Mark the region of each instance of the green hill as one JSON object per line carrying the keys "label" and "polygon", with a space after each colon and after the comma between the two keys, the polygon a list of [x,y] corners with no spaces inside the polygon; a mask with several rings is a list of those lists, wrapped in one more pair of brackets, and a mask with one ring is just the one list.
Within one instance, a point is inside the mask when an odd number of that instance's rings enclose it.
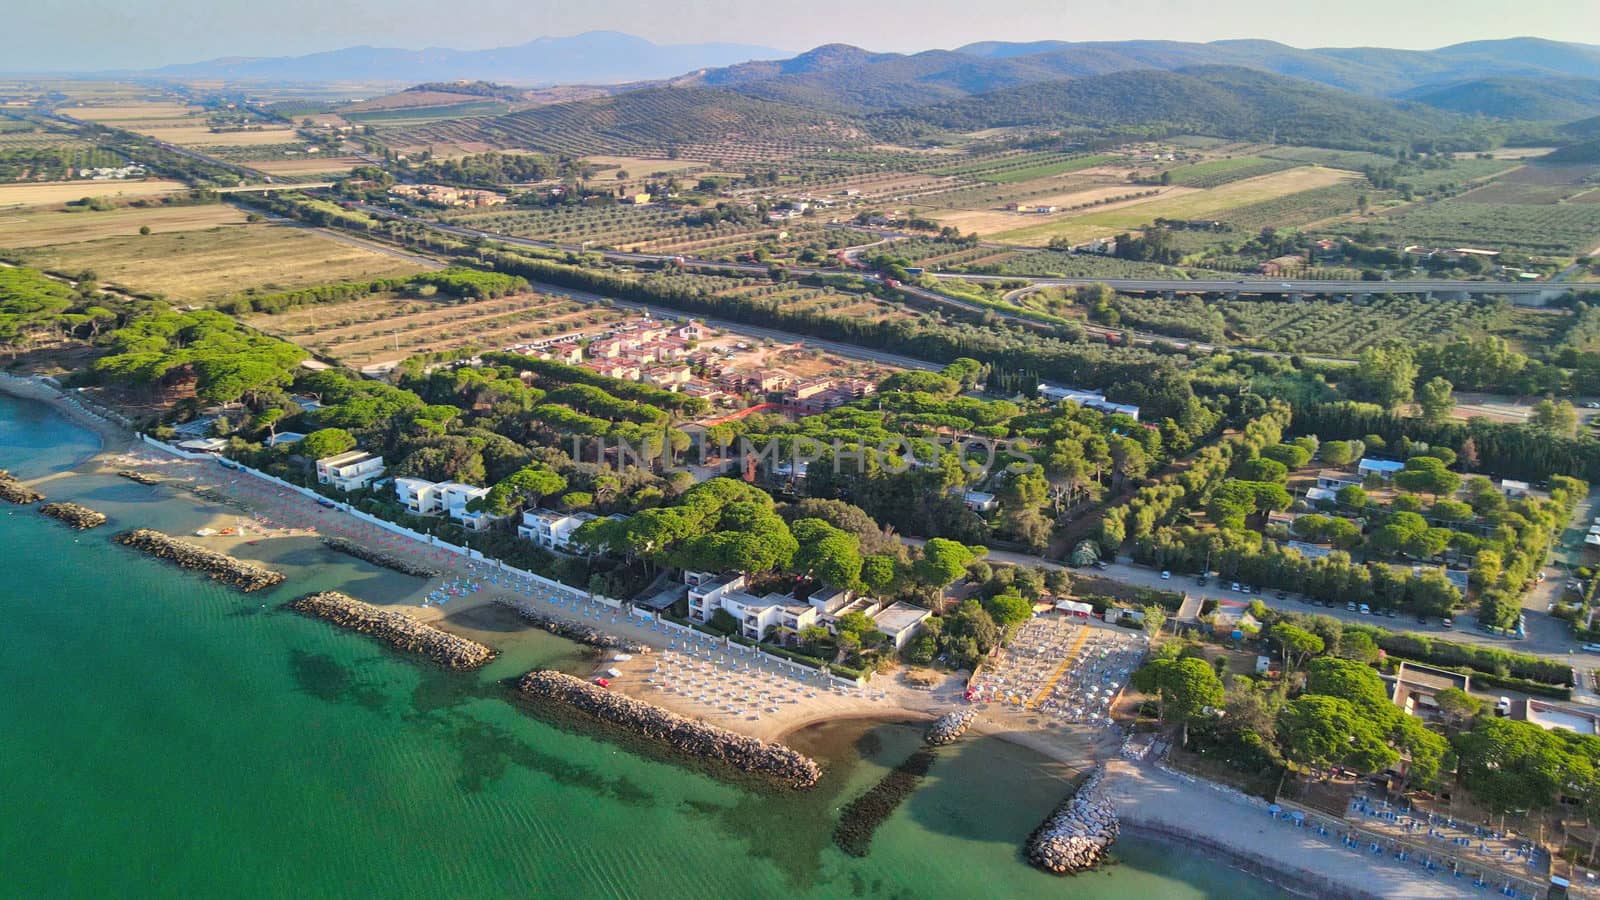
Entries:
{"label": "green hill", "polygon": [[1405,98],[1440,109],[1464,114],[1530,121],[1565,122],[1600,114],[1600,80],[1573,78],[1536,78],[1517,76],[1500,76],[1416,89],[1405,93]]}
{"label": "green hill", "polygon": [[1443,149],[1473,149],[1488,146],[1503,128],[1420,105],[1361,96],[1300,80],[1234,67],[1199,67],[1178,71],[1143,70],[1015,87],[924,108],[883,114],[871,120],[881,134],[904,136],[931,128],[962,132],[998,127],[1029,127],[1137,130],[1154,134],[1192,133],[1227,138],[1345,148],[1391,147],[1400,144],[1432,143]]}
{"label": "green hill", "polygon": [[718,89],[687,87],[659,87],[628,92],[609,97],[546,105],[502,116],[447,122],[384,136],[396,142],[410,144],[456,141],[482,142],[504,148],[524,148],[575,156],[609,153],[659,154],[699,144],[753,143],[810,147],[834,147],[859,143],[867,137],[858,120]]}

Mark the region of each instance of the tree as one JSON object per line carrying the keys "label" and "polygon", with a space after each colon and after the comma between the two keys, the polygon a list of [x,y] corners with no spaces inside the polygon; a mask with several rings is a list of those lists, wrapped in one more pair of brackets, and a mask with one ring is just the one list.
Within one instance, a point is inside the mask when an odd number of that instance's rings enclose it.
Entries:
{"label": "tree", "polygon": [[860,586],[864,561],[860,553],[858,538],[819,519],[802,519],[791,523],[790,527],[799,546],[791,564],[792,568],[799,573],[837,587],[855,589]]}
{"label": "tree", "polygon": [[353,435],[341,428],[324,428],[312,432],[299,442],[296,452],[309,459],[323,459],[343,453],[355,447],[357,442]]}
{"label": "tree", "polygon": [[1244,460],[1235,467],[1237,476],[1245,481],[1283,483],[1287,478],[1288,467],[1283,463],[1273,459],[1262,457]]}
{"label": "tree", "polygon": [[1442,714],[1453,724],[1460,724],[1476,717],[1482,712],[1483,702],[1478,698],[1458,688],[1451,687],[1436,693],[1434,699]]}
{"label": "tree", "polygon": [[138,230],[138,233],[142,236],[147,236],[153,233],[149,225],[141,225]]}
{"label": "tree", "polygon": [[1400,345],[1370,348],[1362,353],[1356,365],[1344,374],[1341,385],[1352,398],[1376,403],[1388,410],[1412,400],[1413,386],[1418,374],[1418,367],[1410,349]]}
{"label": "tree", "polygon": [[1438,423],[1444,421],[1454,409],[1453,384],[1441,376],[1434,376],[1418,389],[1416,399],[1425,421],[1431,423]]}
{"label": "tree", "polygon": [[1133,674],[1133,685],[1142,692],[1159,694],[1164,719],[1174,722],[1191,722],[1201,719],[1208,709],[1221,709],[1225,694],[1224,687],[1212,666],[1203,659],[1190,657],[1175,659],[1154,659]]}
{"label": "tree", "polygon": [[939,590],[963,577],[968,564],[975,558],[971,549],[956,541],[943,538],[933,538],[924,544],[921,556],[914,564],[912,571],[915,579],[924,586]]}
{"label": "tree", "polygon": [[1371,637],[1364,632],[1352,631],[1342,635],[1338,651],[1338,655],[1342,658],[1365,664],[1370,664],[1378,659],[1379,649]]}
{"label": "tree", "polygon": [[1369,497],[1365,489],[1358,485],[1345,485],[1339,489],[1336,496],[1340,505],[1348,508],[1361,509],[1367,506],[1369,502]]}
{"label": "tree", "polygon": [[863,558],[860,573],[860,581],[867,592],[876,595],[882,595],[889,592],[899,577],[899,569],[895,559],[891,556],[884,554],[875,554]]}
{"label": "tree", "polygon": [[1354,446],[1354,441],[1323,441],[1319,449],[1322,461],[1330,466],[1340,467],[1348,465],[1354,462],[1359,453]]}
{"label": "tree", "polygon": [[997,624],[1003,627],[1008,627],[1020,624],[1029,620],[1033,615],[1032,605],[1019,594],[1011,591],[995,595],[985,604],[985,608]]}
{"label": "tree", "polygon": [[1394,764],[1399,759],[1399,754],[1385,743],[1382,733],[1348,701],[1338,697],[1307,693],[1283,705],[1276,723],[1278,740],[1286,758],[1315,771],[1339,765],[1364,773],[1375,772]]}
{"label": "tree", "polygon": [[1405,490],[1428,494],[1436,496],[1453,494],[1461,487],[1461,477],[1447,469],[1443,461],[1432,456],[1414,456],[1407,460],[1403,470],[1395,474],[1394,479],[1395,484]]}
{"label": "tree", "polygon": [[1549,397],[1536,402],[1530,411],[1529,424],[1534,428],[1549,434],[1570,438],[1576,433],[1577,423],[1577,412],[1569,401],[1553,401]]}
{"label": "tree", "polygon": [[1165,609],[1157,605],[1149,604],[1142,606],[1144,616],[1142,624],[1146,633],[1150,635],[1159,634],[1167,620],[1167,614]]}
{"label": "tree", "polygon": [[1307,659],[1323,651],[1324,645],[1322,638],[1287,622],[1280,622],[1272,627],[1270,636],[1279,646],[1286,670],[1293,670],[1304,664]]}

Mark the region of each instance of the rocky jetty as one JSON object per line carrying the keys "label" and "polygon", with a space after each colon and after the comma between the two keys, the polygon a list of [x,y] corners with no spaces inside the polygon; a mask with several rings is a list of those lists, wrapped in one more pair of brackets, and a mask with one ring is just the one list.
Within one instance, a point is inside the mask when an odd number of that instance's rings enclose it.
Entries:
{"label": "rocky jetty", "polygon": [[932,723],[926,732],[925,741],[929,746],[940,746],[953,743],[966,732],[976,717],[977,707],[966,707],[943,715]]}
{"label": "rocky jetty", "polygon": [[685,755],[725,763],[743,772],[767,777],[797,789],[814,788],[822,773],[815,761],[783,745],[766,742],[700,721],[696,721],[556,671],[540,670],[528,673],[516,682],[516,690],[524,697],[561,703],[592,717],[659,742]]}
{"label": "rocky jetty", "polygon": [[105,524],[108,516],[88,508],[71,502],[53,502],[40,506],[40,512],[61,521],[78,530],[85,530]]}
{"label": "rocky jetty", "polygon": [[153,485],[161,483],[162,479],[156,476],[136,470],[127,469],[117,470],[115,474],[143,485]]}
{"label": "rocky jetty", "polygon": [[440,574],[437,570],[412,563],[394,556],[341,538],[328,537],[323,539],[324,545],[335,551],[408,575],[423,578],[433,578]]}
{"label": "rocky jetty", "polygon": [[23,505],[31,504],[44,500],[45,496],[20,482],[6,470],[0,468],[0,499],[16,504]]}
{"label": "rocky jetty", "polygon": [[470,670],[481,666],[493,659],[497,653],[488,647],[416,620],[402,613],[377,607],[338,592],[322,592],[303,596],[285,605],[290,609],[331,622],[338,626],[375,637],[400,650],[423,655],[444,668],[455,670]]}
{"label": "rocky jetty", "polygon": [[282,574],[185,541],[179,540],[157,531],[146,529],[137,529],[117,534],[112,541],[170,561],[182,567],[206,573],[213,579],[239,588],[246,593],[278,585],[286,579]]}
{"label": "rocky jetty", "polygon": [[1121,831],[1114,809],[1101,787],[1104,771],[1097,768],[1081,785],[1075,793],[1060,805],[1028,839],[1026,850],[1029,861],[1037,867],[1059,875],[1071,874],[1091,869],[1101,862]]}
{"label": "rocky jetty", "polygon": [[652,649],[649,645],[619,637],[582,624],[571,622],[543,612],[530,600],[519,598],[499,597],[494,602],[513,610],[525,620],[555,635],[602,649],[613,649],[635,654],[651,653]]}

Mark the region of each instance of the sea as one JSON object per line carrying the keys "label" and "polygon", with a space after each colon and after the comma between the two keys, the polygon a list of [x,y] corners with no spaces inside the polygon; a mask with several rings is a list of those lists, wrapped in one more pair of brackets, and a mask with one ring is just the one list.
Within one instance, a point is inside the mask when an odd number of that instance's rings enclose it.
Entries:
{"label": "sea", "polygon": [[448,674],[278,606],[303,592],[335,588],[375,602],[414,591],[417,582],[303,542],[264,542],[261,558],[290,577],[275,591],[247,595],[109,543],[112,533],[139,525],[188,534],[216,510],[188,495],[73,470],[98,450],[98,438],[45,405],[0,396],[0,467],[29,479],[55,475],[40,489],[109,514],[110,524],[82,534],[27,509],[0,507],[0,891],[6,897],[113,897],[947,898],[1250,898],[1282,896],[1276,889],[1183,847],[1124,837],[1103,870],[1065,879],[1036,872],[1021,857],[1022,843],[1066,792],[1058,767],[1034,752],[993,738],[968,739],[942,751],[925,780],[877,831],[866,857],[847,856],[831,842],[840,810],[920,746],[921,724],[853,721],[829,723],[798,733],[790,743],[822,761],[828,774],[810,793],[786,793],[730,780],[582,722],[552,719],[511,702],[504,681],[536,665],[588,672],[585,648],[493,617],[466,624],[506,652],[481,673]]}

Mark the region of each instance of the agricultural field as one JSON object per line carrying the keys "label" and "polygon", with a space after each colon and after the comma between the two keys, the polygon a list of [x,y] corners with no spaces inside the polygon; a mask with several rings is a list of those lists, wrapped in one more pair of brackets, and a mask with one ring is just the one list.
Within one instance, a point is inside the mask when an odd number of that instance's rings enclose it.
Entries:
{"label": "agricultural field", "polygon": [[639,315],[631,310],[598,306],[551,295],[524,293],[506,297],[465,302],[440,298],[410,298],[378,293],[352,302],[304,307],[276,315],[254,315],[245,320],[253,326],[351,366],[366,367],[397,361],[413,354],[456,349],[467,346],[500,349],[547,338],[590,335]]}
{"label": "agricultural field", "polygon": [[1166,170],[1163,177],[1170,177],[1171,184],[1197,188],[1210,188],[1233,182],[1266,175],[1296,167],[1298,163],[1282,160],[1248,156],[1244,157],[1217,159],[1181,166]]}
{"label": "agricultural field", "polygon": [[996,239],[1024,245],[1041,245],[1058,236],[1077,241],[1112,235],[1142,226],[1158,218],[1186,220],[1205,218],[1228,220],[1231,210],[1283,199],[1294,194],[1340,185],[1356,177],[1349,173],[1325,168],[1302,167],[1230,183],[1212,189],[1178,193],[1179,189],[1148,200],[1129,203],[1112,210],[1097,211],[1061,218],[995,235]]}
{"label": "agricultural field", "polygon": [[141,227],[148,227],[156,234],[197,230],[223,226],[244,225],[246,215],[233,206],[219,203],[208,204],[138,208],[128,207],[103,211],[84,209],[32,208],[16,213],[0,213],[0,247],[23,248],[91,241],[120,236],[136,236]]}
{"label": "agricultural field", "polygon": [[[1510,172],[1466,193],[1440,200],[1409,205],[1341,227],[1343,234],[1370,234],[1395,243],[1453,247],[1468,246],[1566,258],[1589,253],[1600,247],[1600,202],[1592,202],[1600,187],[1600,170],[1592,166],[1549,166],[1527,165]],[[1483,163],[1503,161],[1471,160]]]}
{"label": "agricultural field", "polygon": [[315,155],[313,156],[298,156],[252,162],[248,163],[250,168],[274,176],[289,176],[330,174],[343,176],[352,168],[363,163],[355,157],[335,157]]}
{"label": "agricultural field", "polygon": [[177,302],[200,303],[250,288],[284,290],[343,280],[356,280],[414,273],[424,268],[414,261],[357,243],[336,239],[312,230],[285,225],[261,224],[240,227],[227,226],[202,230],[105,238],[91,241],[46,245],[20,251],[24,264],[69,273],[93,270],[104,284],[139,293],[161,294]]}
{"label": "agricultural field", "polygon": [[1062,175],[1090,168],[1120,159],[1110,155],[1091,155],[1057,152],[1043,152],[1004,156],[988,160],[943,167],[930,170],[930,175],[963,176],[987,182],[1006,184]]}
{"label": "agricultural field", "polygon": [[114,199],[126,199],[159,195],[189,190],[188,186],[176,181],[157,179],[120,179],[116,180],[80,180],[49,182],[24,182],[0,184],[0,210],[34,206],[59,204],[88,197],[106,197]]}
{"label": "agricultural field", "polygon": [[1384,296],[1352,301],[1205,300],[1197,297],[1173,299],[1119,296],[1113,302],[1121,327],[1248,347],[1335,357],[1355,357],[1367,348],[1393,339],[1410,344],[1435,342],[1461,335],[1476,335],[1488,330],[1495,311],[1478,303],[1455,300]]}

